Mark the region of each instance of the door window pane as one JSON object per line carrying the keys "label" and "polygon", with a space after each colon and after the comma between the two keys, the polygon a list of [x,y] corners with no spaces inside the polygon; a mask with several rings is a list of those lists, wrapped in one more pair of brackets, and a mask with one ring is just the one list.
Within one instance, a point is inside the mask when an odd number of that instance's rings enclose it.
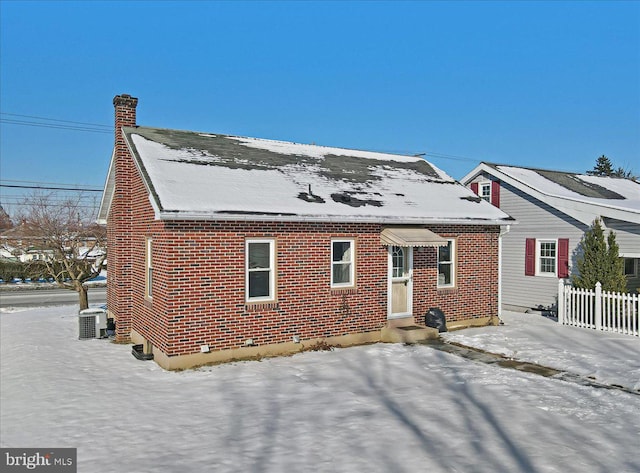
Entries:
{"label": "door window pane", "polygon": [[403,247],[394,246],[392,249],[392,277],[403,277],[405,274],[405,253]]}

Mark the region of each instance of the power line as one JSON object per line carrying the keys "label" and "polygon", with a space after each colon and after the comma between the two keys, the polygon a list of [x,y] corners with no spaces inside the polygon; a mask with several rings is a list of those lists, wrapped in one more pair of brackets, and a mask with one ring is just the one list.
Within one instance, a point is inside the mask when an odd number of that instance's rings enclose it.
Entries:
{"label": "power line", "polygon": [[452,155],[428,151],[424,153],[428,157],[432,157],[442,159],[447,159],[461,161],[475,162],[482,161],[481,159],[471,158],[462,156]]}
{"label": "power line", "polygon": [[[49,194],[49,198],[54,199],[60,200],[64,200],[68,199],[67,195],[81,194],[85,191],[79,190],[80,191],[73,190],[75,191],[67,191],[53,192]],[[22,198],[25,194],[19,191],[16,193],[8,193],[4,191],[1,193],[2,198]],[[95,195],[92,197],[95,198]]]}
{"label": "power line", "polygon": [[27,189],[50,190],[74,191],[81,192],[103,192],[103,189],[82,189],[66,187],[56,187],[38,186],[20,185],[0,184],[0,187],[13,188]]}
{"label": "power line", "polygon": [[15,117],[31,118],[41,120],[68,123],[83,125],[88,125],[94,127],[99,127],[106,128],[112,130],[114,126],[99,124],[91,123],[66,120],[49,118],[30,115],[26,115],[10,113],[6,112],[0,112],[0,115],[17,116]]}
{"label": "power line", "polygon": [[39,181],[17,180],[11,179],[0,179],[0,183],[25,184],[29,184],[33,185],[44,186],[48,185],[57,186],[72,187],[72,190],[82,190],[87,189],[98,190],[102,191],[101,187],[82,184],[68,183],[49,182]]}
{"label": "power line", "polygon": [[74,126],[59,124],[51,124],[19,120],[15,120],[0,118],[0,122],[3,123],[19,125],[28,126],[58,129],[75,131],[79,131],[99,133],[109,134],[114,132],[106,130],[95,128],[86,127]]}
{"label": "power line", "polygon": [[[11,203],[21,203],[28,199],[28,200],[32,200],[30,196],[26,194],[18,195],[13,194],[9,195],[5,194],[0,194],[0,200]],[[66,203],[72,200],[78,199],[78,197],[72,197],[68,195],[63,195],[54,194],[45,197],[47,201],[55,203]],[[97,201],[99,197],[94,194],[90,197],[82,197],[80,200],[89,202],[94,200]]]}

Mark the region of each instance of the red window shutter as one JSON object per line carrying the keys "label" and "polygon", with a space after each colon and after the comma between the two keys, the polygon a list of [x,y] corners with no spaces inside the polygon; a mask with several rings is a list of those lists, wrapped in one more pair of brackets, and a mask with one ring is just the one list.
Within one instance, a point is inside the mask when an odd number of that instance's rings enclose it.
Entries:
{"label": "red window shutter", "polygon": [[557,266],[558,264],[557,272],[558,278],[564,278],[568,277],[569,273],[569,239],[558,239],[558,255]]}
{"label": "red window shutter", "polygon": [[535,258],[536,240],[532,238],[527,238],[525,243],[525,275],[530,276],[535,276]]}
{"label": "red window shutter", "polygon": [[473,193],[474,192],[477,196],[478,192],[478,183],[476,182],[472,182],[470,186]]}
{"label": "red window shutter", "polygon": [[500,208],[500,181],[491,181],[491,203],[496,207]]}

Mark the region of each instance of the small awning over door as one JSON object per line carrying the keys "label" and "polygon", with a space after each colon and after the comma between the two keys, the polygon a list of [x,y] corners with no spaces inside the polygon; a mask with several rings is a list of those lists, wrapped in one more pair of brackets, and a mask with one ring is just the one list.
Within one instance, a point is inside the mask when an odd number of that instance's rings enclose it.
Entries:
{"label": "small awning over door", "polygon": [[381,241],[383,245],[407,247],[421,247],[428,246],[435,247],[447,245],[447,240],[433,232],[424,228],[416,227],[386,227],[381,233]]}

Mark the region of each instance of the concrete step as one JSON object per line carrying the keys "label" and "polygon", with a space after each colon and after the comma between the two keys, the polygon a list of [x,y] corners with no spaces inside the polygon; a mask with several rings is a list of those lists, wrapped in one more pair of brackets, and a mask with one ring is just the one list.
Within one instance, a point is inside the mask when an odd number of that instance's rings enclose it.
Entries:
{"label": "concrete step", "polygon": [[381,341],[389,343],[416,343],[425,340],[438,338],[439,334],[438,330],[434,328],[414,324],[410,325],[395,325],[389,324],[381,330]]}

